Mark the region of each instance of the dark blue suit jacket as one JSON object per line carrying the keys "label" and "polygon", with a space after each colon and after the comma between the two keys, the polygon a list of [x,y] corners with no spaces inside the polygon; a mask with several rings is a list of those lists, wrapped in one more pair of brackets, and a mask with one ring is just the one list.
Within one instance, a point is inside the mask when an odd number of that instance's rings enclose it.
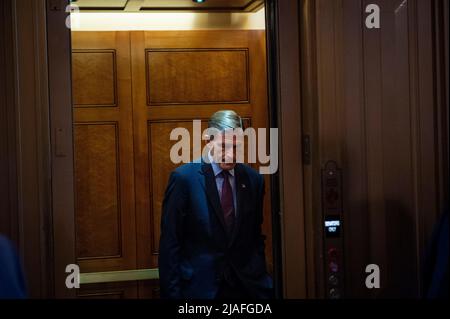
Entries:
{"label": "dark blue suit jacket", "polygon": [[255,298],[272,298],[272,280],[266,270],[264,237],[261,230],[263,219],[264,178],[247,165],[239,164],[235,165],[235,177],[237,202],[236,223],[232,233],[228,234],[226,230],[220,201],[211,164],[199,161],[179,166],[170,176],[163,203],[159,257],[159,265],[161,292],[162,298],[183,298],[206,299],[215,298],[220,285],[223,281],[237,280],[246,290],[249,295]]}
{"label": "dark blue suit jacket", "polygon": [[21,299],[26,297],[26,293],[25,284],[23,276],[22,269],[18,257],[15,250],[12,245],[7,239],[0,235],[0,299]]}

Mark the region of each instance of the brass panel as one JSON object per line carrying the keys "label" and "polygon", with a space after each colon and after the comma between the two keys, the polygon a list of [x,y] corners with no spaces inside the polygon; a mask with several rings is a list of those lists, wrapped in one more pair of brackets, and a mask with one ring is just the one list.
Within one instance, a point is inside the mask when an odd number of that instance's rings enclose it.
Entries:
{"label": "brass panel", "polygon": [[101,272],[85,273],[80,273],[80,284],[106,283],[109,282],[133,281],[146,280],[152,280],[159,279],[159,271],[156,267],[155,269],[140,269],[120,271]]}

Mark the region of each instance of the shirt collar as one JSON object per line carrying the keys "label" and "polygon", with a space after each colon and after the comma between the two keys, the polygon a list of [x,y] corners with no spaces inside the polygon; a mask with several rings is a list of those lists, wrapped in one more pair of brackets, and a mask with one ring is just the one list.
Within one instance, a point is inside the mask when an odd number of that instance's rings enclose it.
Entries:
{"label": "shirt collar", "polygon": [[[223,170],[218,163],[214,162],[214,160],[211,154],[211,151],[208,152],[208,157],[209,161],[211,164],[214,174],[215,177],[217,177]],[[232,177],[233,175],[234,177],[234,169],[232,169],[228,171]]]}

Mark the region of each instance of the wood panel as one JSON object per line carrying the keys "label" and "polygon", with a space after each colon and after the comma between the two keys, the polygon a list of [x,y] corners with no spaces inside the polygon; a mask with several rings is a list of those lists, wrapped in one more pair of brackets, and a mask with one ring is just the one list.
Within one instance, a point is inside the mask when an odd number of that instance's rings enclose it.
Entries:
{"label": "wood panel", "polygon": [[136,265],[136,243],[134,199],[134,170],[131,83],[131,67],[128,32],[72,32],[73,57],[75,61],[73,65],[74,107],[74,131],[76,198],[76,226],[77,259],[82,272],[123,270],[134,269]]}
{"label": "wood panel", "polygon": [[[365,123],[366,119],[366,111],[364,91],[364,83],[365,72],[362,48],[362,42],[346,40],[345,44],[349,46],[344,62],[349,63],[353,61],[353,72],[345,72],[345,93],[344,102],[346,106],[345,122],[353,124],[346,129],[345,137],[347,148],[346,162],[345,166],[347,171],[344,179],[345,197],[344,207],[346,211],[345,217],[350,218],[346,223],[351,231],[346,233],[345,242],[346,248],[352,245],[352,249],[347,249],[345,253],[346,281],[345,281],[347,292],[350,296],[366,296],[369,292],[361,283],[365,278],[365,273],[359,270],[370,261],[371,251],[366,246],[370,232],[370,224],[368,220],[368,200],[367,159],[366,146],[367,140]],[[362,39],[364,30],[355,26],[359,20],[354,18],[363,10],[363,2],[346,2],[344,6],[344,18],[348,19],[343,32],[353,39]],[[352,87],[354,91],[351,93]]]}
{"label": "wood panel", "polygon": [[122,245],[120,236],[121,222],[119,178],[120,174],[118,153],[118,130],[117,123],[90,123],[88,124],[76,124],[74,129],[75,157],[76,184],[77,196],[76,206],[77,216],[77,234],[78,240],[77,253],[78,259],[122,257]]}
{"label": "wood panel", "polygon": [[[384,261],[379,264],[383,267],[386,284],[381,292],[385,297],[393,297],[398,296],[413,297],[417,296],[420,290],[420,278],[421,248],[419,242],[411,248],[411,243],[416,241],[420,236],[418,231],[420,208],[417,201],[420,200],[419,190],[420,176],[418,159],[421,155],[417,118],[418,114],[417,85],[416,71],[417,63],[415,59],[416,49],[409,45],[415,43],[414,36],[414,16],[416,8],[414,3],[401,1],[383,1],[385,27],[381,31],[380,77],[376,80],[382,81],[381,92],[380,122],[376,124],[383,133],[377,137],[381,146],[382,161],[381,180],[385,219],[383,221],[378,210],[371,211],[371,221],[376,220],[371,236],[372,242],[376,238],[380,242],[373,258]],[[367,52],[368,61],[371,53]],[[385,242],[381,237],[385,234]]]}
{"label": "wood panel", "polygon": [[[344,212],[344,261],[345,297],[415,297],[419,296],[421,263],[425,252],[425,243],[430,237],[431,227],[442,208],[439,204],[443,195],[438,186],[449,177],[436,165],[443,160],[439,153],[443,141],[436,119],[441,117],[442,104],[435,108],[436,92],[431,39],[433,34],[433,3],[428,1],[378,1],[382,16],[381,29],[368,29],[364,27],[364,9],[372,1],[348,0],[335,1],[332,6],[325,0],[312,3],[308,18],[317,23],[308,35],[307,44],[318,49],[312,53],[305,52],[304,64],[311,65],[313,85],[302,85],[307,103],[306,134],[311,134],[314,147],[312,167],[305,168],[307,179],[305,183],[313,189],[308,199],[313,210],[320,211],[320,186],[316,181],[320,176],[320,169],[329,160],[336,160],[343,170]],[[365,286],[365,267],[369,264],[378,264],[381,271],[381,289],[368,290]],[[324,296],[325,279],[318,272],[319,296]],[[316,217],[319,235],[312,240],[321,243],[321,217]],[[317,264],[323,266],[322,254],[318,254]]]}
{"label": "wood panel", "polygon": [[73,102],[75,107],[86,106],[116,106],[116,89],[117,85],[116,68],[116,54],[115,50],[74,50],[72,54],[72,64]]}
{"label": "wood panel", "polygon": [[248,50],[238,49],[213,49],[173,49],[171,50],[147,50],[146,62],[147,66],[147,83],[148,105],[183,104],[213,104],[248,103],[249,98],[248,71]]}

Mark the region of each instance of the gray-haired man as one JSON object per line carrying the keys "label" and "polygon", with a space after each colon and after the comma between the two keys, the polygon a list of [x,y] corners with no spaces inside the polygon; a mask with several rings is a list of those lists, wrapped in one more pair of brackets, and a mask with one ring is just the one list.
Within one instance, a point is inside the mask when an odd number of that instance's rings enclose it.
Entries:
{"label": "gray-haired man", "polygon": [[237,137],[224,133],[231,129],[242,128],[242,119],[233,111],[225,110],[217,112],[210,118],[208,126],[219,132],[209,141],[210,151],[207,160],[200,160],[178,167],[170,176],[163,203],[161,230],[159,263],[161,294],[162,298],[196,298],[200,299],[227,298],[272,298],[272,281],[267,272],[264,249],[265,245],[261,229],[263,218],[264,179],[260,174],[248,166],[235,161]]}

